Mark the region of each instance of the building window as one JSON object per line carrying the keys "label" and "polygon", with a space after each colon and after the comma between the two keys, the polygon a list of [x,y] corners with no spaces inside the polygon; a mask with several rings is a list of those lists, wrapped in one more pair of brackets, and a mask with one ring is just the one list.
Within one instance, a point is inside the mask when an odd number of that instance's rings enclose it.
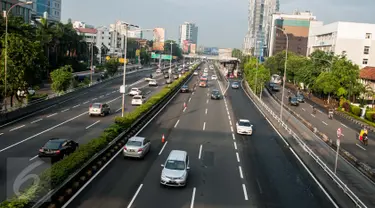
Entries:
{"label": "building window", "polygon": [[362,52],[366,55],[368,55],[369,54],[370,46],[364,46],[364,52]]}
{"label": "building window", "polygon": [[368,63],[368,59],[363,59],[363,60],[362,64],[365,65],[369,64]]}
{"label": "building window", "polygon": [[366,38],[367,39],[371,39],[372,35],[371,33],[366,33],[365,39]]}

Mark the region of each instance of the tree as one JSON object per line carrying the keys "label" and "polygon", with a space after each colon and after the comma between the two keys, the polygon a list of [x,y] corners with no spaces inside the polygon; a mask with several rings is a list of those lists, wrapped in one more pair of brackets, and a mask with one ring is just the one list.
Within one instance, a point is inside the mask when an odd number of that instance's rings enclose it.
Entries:
{"label": "tree", "polygon": [[119,63],[118,59],[111,59],[107,61],[106,60],[105,67],[109,75],[112,76],[117,72],[120,65],[120,61]]}
{"label": "tree", "polygon": [[72,71],[73,71],[72,67],[69,65],[65,65],[67,66],[60,67],[60,68],[55,70],[50,73],[50,76],[52,80],[52,86],[51,84],[52,89],[56,92],[63,92],[67,90],[71,84],[73,77]]}
{"label": "tree", "polygon": [[178,58],[182,58],[182,51],[178,44],[175,41],[171,40],[166,40],[164,44],[164,52],[162,53],[166,54],[170,54],[171,52],[171,43],[170,45],[171,41],[173,43],[172,46],[172,54],[173,56],[177,56]]}
{"label": "tree", "polygon": [[236,48],[232,50],[232,57],[233,57],[237,58],[241,60],[243,56],[243,54],[241,50],[240,49],[236,49]]}
{"label": "tree", "polygon": [[144,64],[149,64],[151,60],[150,54],[148,52],[145,48],[141,48],[140,55],[141,62],[142,66]]}
{"label": "tree", "polygon": [[[47,64],[46,59],[43,53],[42,47],[38,41],[31,41],[19,34],[15,33],[10,33],[12,34],[8,34],[8,53],[7,76],[7,95],[11,97],[11,105],[13,105],[13,97],[15,94],[18,101],[17,92],[19,90],[27,92],[27,88],[35,86],[42,82],[41,75],[45,70]],[[4,84],[5,70],[1,70],[0,79],[3,86]],[[2,52],[2,61],[5,57],[5,50],[3,47]],[[5,69],[4,62],[1,62],[1,68]],[[3,45],[5,45],[5,41],[3,40]]]}
{"label": "tree", "polygon": [[246,62],[244,69],[244,72],[246,79],[248,82],[250,87],[257,92],[260,92],[267,81],[269,81],[271,74],[270,75],[270,70],[265,67],[264,65],[257,63],[257,62],[256,58],[253,58]]}

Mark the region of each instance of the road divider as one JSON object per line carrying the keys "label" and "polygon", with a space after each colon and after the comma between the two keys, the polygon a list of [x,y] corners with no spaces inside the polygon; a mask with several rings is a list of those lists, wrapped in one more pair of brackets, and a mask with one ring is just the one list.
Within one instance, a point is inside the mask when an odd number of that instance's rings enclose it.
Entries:
{"label": "road divider", "polygon": [[134,135],[142,129],[178,94],[180,87],[188,81],[192,77],[192,73],[198,65],[194,65],[193,69],[171,84],[163,88],[159,93],[152,97],[144,104],[136,108],[134,111],[126,113],[124,117],[115,117],[115,123],[105,130],[100,137],[92,140],[89,143],[81,145],[76,151],[62,160],[52,165],[52,167],[42,172],[39,176],[39,182],[32,185],[23,191],[21,195],[5,201],[0,204],[0,207],[61,207],[78,191],[88,183],[96,173],[106,166],[122,148],[130,137]]}
{"label": "road divider", "polygon": [[[367,164],[363,162],[342,147],[340,145],[339,152],[342,157],[343,157],[355,167],[364,174],[370,179],[374,182],[375,182],[375,169]],[[300,121],[319,138],[327,144],[335,151],[337,150],[337,146],[336,139],[334,140],[318,130],[318,128],[314,126],[309,122],[301,116],[288,107],[287,105],[283,104],[284,108],[294,116]],[[273,94],[271,89],[268,88],[270,87],[266,87],[267,90],[271,97],[275,100],[281,105],[281,101]],[[323,123],[327,125],[327,124],[323,122]]]}

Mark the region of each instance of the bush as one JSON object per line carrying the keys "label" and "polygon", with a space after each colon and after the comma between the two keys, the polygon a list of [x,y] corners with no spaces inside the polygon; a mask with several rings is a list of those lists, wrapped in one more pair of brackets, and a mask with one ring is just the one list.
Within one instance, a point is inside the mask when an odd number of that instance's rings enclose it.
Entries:
{"label": "bush", "polygon": [[350,106],[350,112],[355,115],[357,116],[361,116],[361,108],[357,106],[351,105]]}
{"label": "bush", "polygon": [[[104,131],[98,138],[93,139],[86,144],[81,145],[76,151],[57,163],[53,164],[51,168],[44,170],[40,175],[40,183],[32,185],[24,191],[21,196],[4,201],[0,205],[0,207],[15,207],[19,208],[23,207],[27,207],[30,202],[48,192],[50,188],[55,188],[65,181],[68,177],[79,169],[91,158],[98,152],[102,150],[122,132],[131,126],[133,122],[139,118],[171,91],[171,88],[166,87],[157,94],[153,96],[144,104],[138,107],[131,112],[126,113],[124,117],[115,117],[115,123],[106,129]],[[173,88],[172,89],[182,82],[186,75],[172,83]],[[187,74],[191,74],[192,72],[197,66],[196,64],[191,71]]]}
{"label": "bush", "polygon": [[351,111],[350,110],[350,104],[348,102],[344,102],[342,105],[343,110],[347,112]]}
{"label": "bush", "polygon": [[47,93],[43,93],[41,94],[35,94],[31,96],[29,95],[27,95],[27,102],[31,102],[36,100],[47,99],[48,95]]}
{"label": "bush", "polygon": [[369,121],[374,122],[375,118],[375,111],[367,111],[365,115],[365,118]]}

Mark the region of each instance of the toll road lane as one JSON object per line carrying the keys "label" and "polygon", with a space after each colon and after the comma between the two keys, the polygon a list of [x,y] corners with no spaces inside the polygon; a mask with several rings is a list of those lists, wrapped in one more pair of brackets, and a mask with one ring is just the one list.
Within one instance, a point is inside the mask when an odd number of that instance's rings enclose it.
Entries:
{"label": "toll road lane", "polygon": [[[170,138],[171,130],[174,126],[183,112],[183,103],[186,102],[191,95],[191,93],[180,93],[173,99],[161,113],[152,120],[150,124],[137,134],[137,136],[144,137],[151,140],[151,151],[142,161],[128,158],[124,159],[121,153],[108,165],[106,169],[97,176],[95,180],[90,184],[78,195],[69,203],[67,207],[98,208],[105,208],[109,207],[114,208],[126,207],[136,191],[159,154],[168,143],[161,143],[162,134],[166,138]],[[189,88],[192,89],[195,83],[189,81]],[[157,187],[158,186],[159,180],[154,182]]]}
{"label": "toll road lane", "polygon": [[254,126],[254,132],[252,136],[245,136],[235,135],[238,141],[242,163],[242,167],[245,179],[252,189],[248,192],[250,200],[254,198],[262,202],[262,206],[299,207],[334,207],[318,186],[299,163],[282,141],[273,128],[267,123],[265,119],[246,95],[242,89],[235,90],[230,88],[228,91],[228,97],[234,113],[234,122],[240,118],[249,119]]}
{"label": "toll road lane", "polygon": [[[84,105],[74,106],[68,111],[64,113],[56,114],[57,113],[48,114],[49,118],[34,124],[31,124],[22,128],[22,129],[12,131],[3,136],[2,141],[0,144],[0,155],[12,148],[16,146],[21,145],[26,141],[34,139],[34,137],[41,135],[50,131],[56,128],[78,120],[83,116],[85,121],[89,120],[84,116],[88,110],[90,103],[101,102],[105,102],[109,104],[113,113],[122,106],[112,104],[116,101],[122,96],[118,91],[107,96],[100,97],[94,101],[91,102]],[[161,89],[161,87],[155,88],[149,88],[147,83],[142,80],[133,87],[143,88],[146,94],[152,90]],[[131,100],[131,97],[127,97],[126,100]],[[157,81],[162,82],[162,77]],[[111,89],[107,89],[110,91]]]}
{"label": "toll road lane", "polygon": [[[55,119],[57,117],[63,119],[70,116],[69,113],[73,110],[82,107],[87,107],[92,102],[97,102],[102,99],[119,95],[118,91],[120,86],[122,83],[122,79],[115,79],[107,83],[102,84],[100,88],[94,87],[96,88],[89,89],[73,99],[61,102],[61,103],[54,106],[46,109],[31,116],[14,123],[5,126],[0,128],[0,132],[2,133],[1,138],[14,138],[17,136],[8,134],[16,130],[21,130],[20,126],[23,126],[22,131],[33,133],[30,131],[37,130],[41,130],[38,128],[45,128],[46,125],[50,125]],[[131,74],[127,76],[128,85],[142,83],[146,74],[151,72],[149,71],[142,71]],[[161,78],[160,74],[158,77]]]}
{"label": "toll road lane", "polygon": [[[312,108],[310,104],[306,103],[300,103],[300,106],[296,107],[289,107],[315,127],[321,132],[327,135],[329,139],[336,140],[337,138],[337,134],[336,132],[338,128],[342,128],[341,147],[348,151],[355,156],[361,161],[368,164],[373,167],[375,167],[375,161],[372,159],[375,158],[375,134],[369,131],[369,141],[368,146],[364,146],[358,139],[358,132],[350,126],[344,125],[339,121],[335,119],[336,114],[333,119],[329,119],[327,114],[319,111],[314,115],[312,112]],[[281,98],[281,93],[276,93],[279,99]],[[287,105],[287,99],[283,99],[286,100],[285,103]]]}

